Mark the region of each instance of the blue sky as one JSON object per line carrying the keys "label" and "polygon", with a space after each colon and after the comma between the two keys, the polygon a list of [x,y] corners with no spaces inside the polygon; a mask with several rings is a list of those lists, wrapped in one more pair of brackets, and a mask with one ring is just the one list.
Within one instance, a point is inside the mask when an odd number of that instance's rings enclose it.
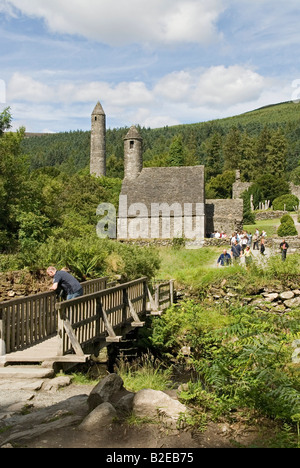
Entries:
{"label": "blue sky", "polygon": [[90,128],[90,115],[97,101],[101,102],[107,116],[107,125],[111,128],[129,126],[133,124],[154,128],[169,125],[200,122],[239,114],[259,107],[300,97],[300,65],[298,55],[300,40],[300,9],[298,0],[173,0],[63,0],[0,0],[0,109],[11,106],[14,128],[24,125],[29,132],[56,132]]}

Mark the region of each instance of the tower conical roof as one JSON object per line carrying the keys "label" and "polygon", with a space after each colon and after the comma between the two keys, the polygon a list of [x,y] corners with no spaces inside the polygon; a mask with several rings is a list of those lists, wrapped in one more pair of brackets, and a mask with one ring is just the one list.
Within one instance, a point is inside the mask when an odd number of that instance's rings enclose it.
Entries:
{"label": "tower conical roof", "polygon": [[132,126],[127,134],[124,138],[124,140],[135,139],[142,140],[142,138],[139,132],[135,126]]}
{"label": "tower conical roof", "polygon": [[92,115],[105,115],[105,113],[101,104],[100,105],[100,101],[98,101],[93,111]]}

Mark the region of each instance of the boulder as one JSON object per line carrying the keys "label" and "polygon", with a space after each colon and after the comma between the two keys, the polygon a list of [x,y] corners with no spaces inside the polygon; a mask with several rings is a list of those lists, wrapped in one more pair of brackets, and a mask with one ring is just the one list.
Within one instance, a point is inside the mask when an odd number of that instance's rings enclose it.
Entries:
{"label": "boulder", "polygon": [[133,400],[133,411],[134,415],[140,418],[144,418],[157,419],[158,417],[164,422],[172,426],[176,426],[179,419],[182,415],[187,413],[187,408],[178,401],[173,399],[163,392],[150,389],[143,389],[136,394]]}
{"label": "boulder", "polygon": [[300,305],[300,297],[296,297],[289,300],[286,300],[284,303],[286,307],[291,308],[299,307]]}
{"label": "boulder", "polygon": [[279,298],[279,294],[277,293],[267,293],[263,294],[263,295],[266,301],[271,302],[273,302]]}
{"label": "boulder", "polygon": [[281,304],[277,304],[272,310],[272,312],[278,313],[282,313],[286,312],[287,309],[286,309],[285,305]]}
{"label": "boulder", "polygon": [[128,415],[132,413],[133,407],[133,402],[135,395],[134,393],[129,393],[120,399],[118,403],[115,406],[116,409],[118,413],[119,413],[122,415]]}
{"label": "boulder", "polygon": [[112,424],[114,419],[117,417],[117,413],[114,407],[110,403],[106,402],[98,406],[87,416],[79,426],[78,429],[83,431],[90,432],[97,432],[107,426]]}
{"label": "boulder", "polygon": [[60,389],[69,386],[71,383],[71,378],[67,376],[62,376],[46,381],[43,385],[43,390],[46,391],[56,392]]}
{"label": "boulder", "polygon": [[117,399],[118,401],[123,395],[129,393],[123,388],[124,383],[121,377],[116,374],[111,374],[101,380],[99,384],[94,388],[90,394],[88,399],[88,403],[90,411],[92,411],[98,406],[106,402],[111,402]]}
{"label": "boulder", "polygon": [[285,291],[287,292],[283,292],[280,294],[280,298],[283,300],[289,300],[293,298],[294,298],[295,294],[291,291]]}

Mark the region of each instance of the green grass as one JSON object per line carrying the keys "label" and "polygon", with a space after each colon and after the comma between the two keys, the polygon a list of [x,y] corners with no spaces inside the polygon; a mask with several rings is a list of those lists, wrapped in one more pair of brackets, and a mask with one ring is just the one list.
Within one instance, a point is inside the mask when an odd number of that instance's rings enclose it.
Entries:
{"label": "green grass", "polygon": [[[171,248],[161,248],[159,251],[161,262],[160,270],[157,274],[157,279],[174,279],[180,285],[190,284],[192,287],[200,283],[205,276],[210,274],[213,269],[213,275],[223,275],[222,270],[215,271],[218,257],[223,252],[224,246],[218,247],[209,247],[196,250],[177,249]],[[277,233],[277,230],[280,225],[280,218],[277,219],[258,221],[253,225],[245,225],[244,229],[253,234],[257,228],[260,232],[265,229],[268,237],[270,237]],[[228,238],[228,244],[227,249],[230,250]]]}
{"label": "green grass", "polygon": [[146,355],[133,363],[120,360],[118,367],[118,373],[124,382],[124,386],[128,391],[137,392],[143,389],[149,389],[161,391],[167,390],[167,389],[172,387],[172,368],[165,368],[162,363],[150,355]]}
{"label": "green grass", "polygon": [[[210,286],[214,285],[219,288],[224,280],[229,285],[244,292],[246,294],[255,294],[255,291],[272,284],[275,288],[280,282],[284,286],[288,282],[296,289],[300,277],[299,273],[300,269],[300,255],[296,253],[288,256],[287,262],[282,262],[280,255],[275,255],[269,258],[267,263],[254,262],[251,268],[247,270],[241,265],[234,265],[224,268],[217,268],[217,260],[224,248],[223,246],[217,247],[213,246],[197,250],[176,249],[168,248],[160,249],[160,256],[161,264],[160,269],[157,275],[158,280],[166,280],[171,279],[175,280],[175,288],[178,290],[182,289],[202,297]],[[269,227],[273,225],[270,222]]]}
{"label": "green grass", "polygon": [[173,279],[180,285],[190,284],[191,286],[196,285],[211,268],[216,265],[218,257],[223,252],[223,247],[210,247],[197,250],[193,250],[165,248],[159,250],[160,253],[161,265],[160,269],[157,275],[157,278],[162,279]]}
{"label": "green grass", "polygon": [[253,225],[245,225],[244,228],[246,231],[253,234],[257,228],[261,233],[262,230],[266,231],[268,237],[275,235],[277,232],[277,230],[280,225],[280,219],[278,218],[279,219],[266,220],[258,221]]}
{"label": "green grass", "polygon": [[72,383],[78,385],[87,385],[96,386],[99,382],[100,381],[93,378],[90,378],[89,374],[78,373],[73,373],[72,376]]}

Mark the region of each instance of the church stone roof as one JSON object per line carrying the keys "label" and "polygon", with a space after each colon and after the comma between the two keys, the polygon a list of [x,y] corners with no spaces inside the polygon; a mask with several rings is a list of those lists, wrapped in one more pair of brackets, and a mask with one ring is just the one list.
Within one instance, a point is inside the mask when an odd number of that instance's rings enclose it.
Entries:
{"label": "church stone roof", "polygon": [[142,138],[139,132],[135,126],[132,126],[125,137],[124,136],[124,140],[131,140],[135,139],[142,140]]}
{"label": "church stone roof", "polygon": [[105,115],[105,113],[102,106],[100,102],[98,101],[93,111],[92,115]]}
{"label": "church stone roof", "polygon": [[127,195],[128,207],[135,203],[144,203],[147,207],[150,216],[152,203],[166,203],[170,206],[174,203],[179,203],[184,210],[184,204],[192,203],[195,211],[195,204],[205,204],[205,187],[204,166],[194,166],[192,167],[166,167],[144,168],[138,178],[134,180],[130,180],[124,179],[122,189],[121,195]]}

